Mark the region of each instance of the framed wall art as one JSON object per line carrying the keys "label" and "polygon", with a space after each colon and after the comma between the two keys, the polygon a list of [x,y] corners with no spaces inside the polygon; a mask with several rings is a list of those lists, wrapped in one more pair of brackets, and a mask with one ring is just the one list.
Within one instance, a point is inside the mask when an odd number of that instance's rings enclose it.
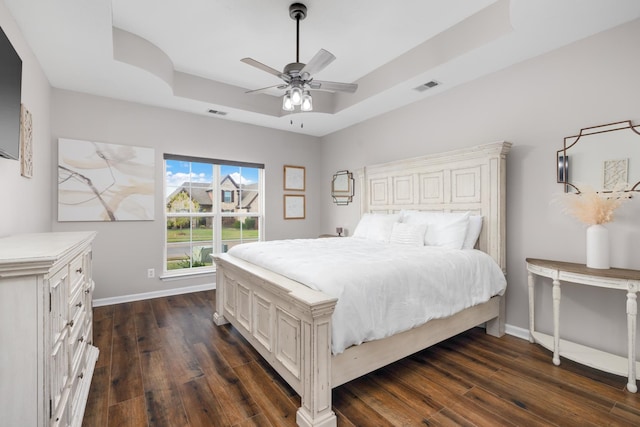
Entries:
{"label": "framed wall art", "polygon": [[305,167],[298,166],[284,165],[284,191],[305,191]]}
{"label": "framed wall art", "polygon": [[619,189],[620,186],[628,184],[628,158],[623,159],[609,160],[603,160],[603,181],[602,185],[604,190],[610,190]]}
{"label": "framed wall art", "polygon": [[284,219],[305,219],[305,195],[284,195]]}
{"label": "framed wall art", "polygon": [[20,165],[21,175],[30,179],[33,175],[33,149],[32,126],[32,115],[23,104],[21,104],[20,125]]}
{"label": "framed wall art", "polygon": [[141,221],[154,219],[155,169],[155,150],[151,148],[60,138],[58,142],[58,221]]}

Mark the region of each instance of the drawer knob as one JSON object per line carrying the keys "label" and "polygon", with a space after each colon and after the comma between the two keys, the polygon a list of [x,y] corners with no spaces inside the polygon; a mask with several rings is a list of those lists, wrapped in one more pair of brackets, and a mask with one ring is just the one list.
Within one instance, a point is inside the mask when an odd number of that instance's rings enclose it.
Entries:
{"label": "drawer knob", "polygon": [[78,340],[78,342],[83,342],[84,341],[84,337],[81,336]]}
{"label": "drawer knob", "polygon": [[84,375],[83,372],[79,374],[78,377],[78,378],[83,379]]}
{"label": "drawer knob", "polygon": [[79,302],[74,306],[81,308],[79,307],[83,307],[81,306],[83,305],[81,301]]}
{"label": "drawer knob", "polygon": [[88,288],[86,289],[85,289],[84,293],[87,294],[91,293],[90,292],[90,289]]}
{"label": "drawer knob", "polygon": [[72,318],[72,320],[67,323],[67,324],[69,327],[73,327],[74,325],[74,321]]}
{"label": "drawer knob", "polygon": [[80,268],[76,269],[76,272],[80,274],[84,271],[83,270],[81,266]]}

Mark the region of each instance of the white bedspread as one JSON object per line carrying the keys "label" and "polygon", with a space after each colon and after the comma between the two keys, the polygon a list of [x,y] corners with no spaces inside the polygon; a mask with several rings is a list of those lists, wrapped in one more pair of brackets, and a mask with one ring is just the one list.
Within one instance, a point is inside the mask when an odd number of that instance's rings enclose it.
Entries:
{"label": "white bedspread", "polygon": [[332,352],[337,355],[352,345],[389,336],[422,324],[431,319],[447,317],[469,307],[488,301],[492,296],[504,293],[507,282],[500,268],[490,256],[478,250],[455,250],[428,246],[416,247],[352,238],[321,238],[271,241],[238,245],[229,250],[229,254],[276,272],[338,299],[332,319]]}

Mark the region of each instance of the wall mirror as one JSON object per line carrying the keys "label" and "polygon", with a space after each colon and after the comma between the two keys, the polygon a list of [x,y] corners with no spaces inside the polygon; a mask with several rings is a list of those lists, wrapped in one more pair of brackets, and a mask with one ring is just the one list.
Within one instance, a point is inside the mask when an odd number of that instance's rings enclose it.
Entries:
{"label": "wall mirror", "polygon": [[609,191],[620,188],[624,182],[628,191],[640,191],[640,126],[633,126],[630,120],[582,129],[578,135],[564,138],[564,147],[557,152],[557,182],[563,184],[565,192],[580,193],[580,186],[589,186],[598,191]]}
{"label": "wall mirror", "polygon": [[335,173],[333,176],[331,187],[331,193],[334,202],[338,205],[347,205],[352,201],[354,193],[354,183],[353,174],[346,170],[342,170]]}

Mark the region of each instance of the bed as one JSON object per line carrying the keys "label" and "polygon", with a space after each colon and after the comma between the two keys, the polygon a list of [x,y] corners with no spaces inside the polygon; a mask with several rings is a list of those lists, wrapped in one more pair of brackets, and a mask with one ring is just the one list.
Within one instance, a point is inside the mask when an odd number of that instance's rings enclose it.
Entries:
{"label": "bed", "polygon": [[[434,319],[400,333],[351,346],[339,352],[332,352],[332,319],[338,299],[269,269],[228,254],[216,254],[216,309],[213,321],[218,325],[231,323],[301,397],[301,406],[295,415],[299,426],[336,426],[336,418],[331,405],[331,389],[342,384],[476,326],[485,325],[488,334],[501,337],[504,333],[505,303],[501,293],[484,302],[463,309],[447,317]],[[512,144],[505,142],[498,142],[464,149],[365,167],[356,172],[362,213],[398,213],[402,211],[466,212],[483,217],[483,225],[476,245],[477,249],[489,255],[505,275],[505,237],[506,156]]]}

